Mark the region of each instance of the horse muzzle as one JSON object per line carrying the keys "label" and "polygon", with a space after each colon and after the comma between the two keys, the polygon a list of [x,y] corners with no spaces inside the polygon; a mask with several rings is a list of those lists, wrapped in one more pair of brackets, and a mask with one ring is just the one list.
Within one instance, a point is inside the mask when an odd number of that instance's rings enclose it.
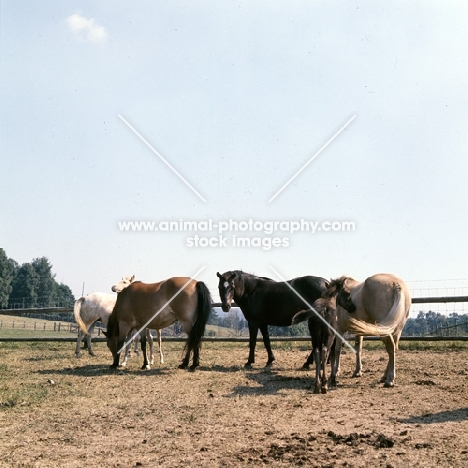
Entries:
{"label": "horse muzzle", "polygon": [[229,304],[222,304],[222,308],[223,312],[229,312],[231,308],[231,305]]}

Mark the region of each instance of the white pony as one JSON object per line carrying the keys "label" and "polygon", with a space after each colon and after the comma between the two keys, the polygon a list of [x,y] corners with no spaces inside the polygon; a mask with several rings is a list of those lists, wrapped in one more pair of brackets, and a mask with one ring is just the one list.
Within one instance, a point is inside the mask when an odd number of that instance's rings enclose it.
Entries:
{"label": "white pony", "polygon": [[[105,327],[117,300],[117,295],[97,292],[81,298],[75,301],[74,308],[74,312],[75,320],[79,327],[75,353],[77,358],[81,358],[81,341],[85,338],[89,354],[93,356],[95,355],[92,349],[91,340],[96,321],[101,321]],[[118,293],[131,284],[136,277],[134,276],[124,278],[116,285],[112,286],[113,291]],[[146,335],[150,348],[150,361],[152,365],[154,361],[153,338],[149,329],[146,329]],[[159,330],[156,330],[159,345],[160,363],[164,363],[162,348],[161,335]],[[126,349],[124,358],[121,364],[124,368],[130,354],[131,345],[129,345]],[[137,351],[138,339],[135,339],[135,351]]]}

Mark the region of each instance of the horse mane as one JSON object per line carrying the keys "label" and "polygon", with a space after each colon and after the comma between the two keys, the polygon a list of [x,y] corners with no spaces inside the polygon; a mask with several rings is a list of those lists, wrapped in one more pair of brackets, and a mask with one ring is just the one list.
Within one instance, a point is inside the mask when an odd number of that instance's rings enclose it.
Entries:
{"label": "horse mane", "polygon": [[343,275],[341,277],[333,279],[330,280],[327,286],[327,289],[323,296],[326,297],[331,298],[336,296],[342,289],[346,280],[351,277]]}
{"label": "horse mane", "polygon": [[249,278],[260,279],[268,281],[274,281],[274,280],[268,277],[260,276],[255,275],[251,273],[245,272],[241,270],[234,270],[233,273],[239,274],[241,275]]}

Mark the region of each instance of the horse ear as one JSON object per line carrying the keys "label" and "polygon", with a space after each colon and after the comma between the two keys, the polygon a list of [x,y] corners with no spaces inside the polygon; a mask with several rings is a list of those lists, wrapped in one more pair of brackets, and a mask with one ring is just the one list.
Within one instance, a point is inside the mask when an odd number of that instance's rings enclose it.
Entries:
{"label": "horse ear", "polygon": [[133,282],[135,278],[135,275],[132,275],[130,279],[130,282]]}
{"label": "horse ear", "polygon": [[217,276],[218,278],[222,278],[222,277],[219,272],[217,272]]}
{"label": "horse ear", "polygon": [[226,280],[229,282],[234,281],[232,280],[236,277],[236,273],[234,273]]}

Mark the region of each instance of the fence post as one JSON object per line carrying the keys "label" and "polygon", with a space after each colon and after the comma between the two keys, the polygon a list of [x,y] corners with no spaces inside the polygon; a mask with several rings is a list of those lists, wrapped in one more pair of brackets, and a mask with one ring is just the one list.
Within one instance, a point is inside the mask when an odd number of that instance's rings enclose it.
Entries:
{"label": "fence post", "polygon": [[56,330],[56,326],[57,326],[56,322],[54,322],[54,333]]}

